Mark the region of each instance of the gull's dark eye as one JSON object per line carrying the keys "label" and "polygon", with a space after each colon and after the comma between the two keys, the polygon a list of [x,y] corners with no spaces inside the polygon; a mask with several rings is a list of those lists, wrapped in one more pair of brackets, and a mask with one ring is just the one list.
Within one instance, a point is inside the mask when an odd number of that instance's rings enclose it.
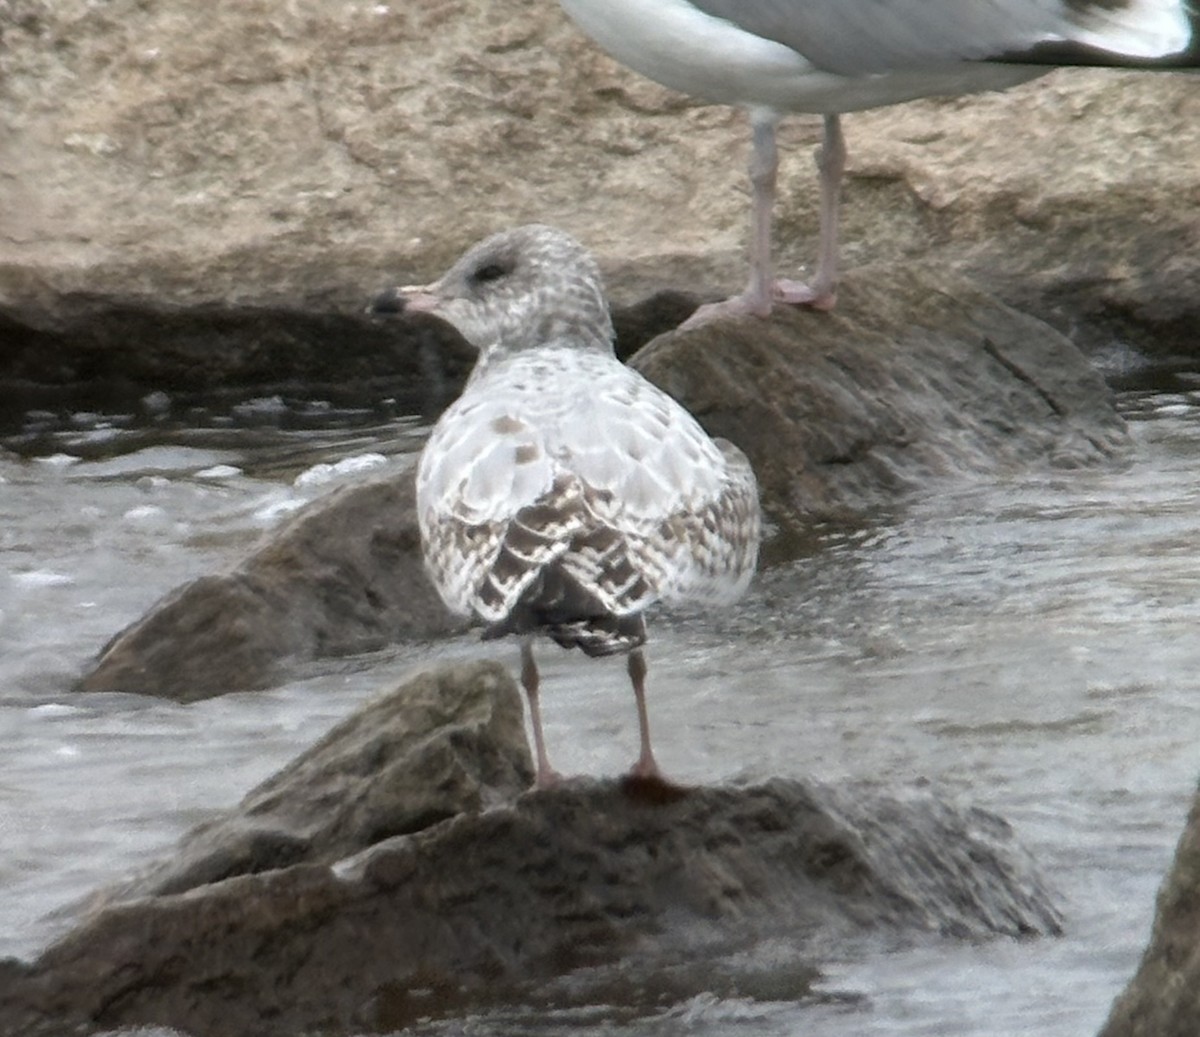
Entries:
{"label": "gull's dark eye", "polygon": [[510,272],[508,267],[498,262],[489,262],[476,269],[472,275],[472,280],[477,284],[483,284],[501,279]]}

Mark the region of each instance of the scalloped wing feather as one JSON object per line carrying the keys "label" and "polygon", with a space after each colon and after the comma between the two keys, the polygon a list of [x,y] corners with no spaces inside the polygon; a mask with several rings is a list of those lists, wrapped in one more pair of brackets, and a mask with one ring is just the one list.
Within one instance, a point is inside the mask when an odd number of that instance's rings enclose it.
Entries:
{"label": "scalloped wing feather", "polygon": [[733,601],[745,588],[755,565],[759,531],[757,490],[748,462],[734,446],[715,443],[676,401],[610,357],[566,348],[518,356],[473,384],[440,421],[423,453],[418,473],[418,505],[429,571],[451,609],[498,623],[548,584],[542,577],[553,569],[586,592],[588,606],[617,617],[638,614],[655,600]]}

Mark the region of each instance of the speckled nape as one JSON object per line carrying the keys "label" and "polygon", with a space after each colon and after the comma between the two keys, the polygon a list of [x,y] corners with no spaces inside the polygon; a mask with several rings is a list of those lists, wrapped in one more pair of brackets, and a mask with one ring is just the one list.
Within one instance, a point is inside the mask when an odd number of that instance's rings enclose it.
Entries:
{"label": "speckled nape", "polygon": [[546,225],[532,224],[493,235],[470,248],[436,283],[400,289],[408,309],[434,312],[452,324],[481,352],[475,372],[477,377],[495,357],[539,347],[549,342],[612,353],[613,330],[599,270],[590,254],[570,236]]}

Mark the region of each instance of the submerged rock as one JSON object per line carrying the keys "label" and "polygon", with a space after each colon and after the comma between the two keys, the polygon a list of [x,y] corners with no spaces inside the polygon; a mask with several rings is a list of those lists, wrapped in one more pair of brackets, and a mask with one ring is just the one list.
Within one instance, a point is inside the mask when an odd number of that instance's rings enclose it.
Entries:
{"label": "submerged rock", "polygon": [[[747,987],[801,998],[823,961],[845,955],[852,941],[1016,937],[1058,933],[1060,922],[1053,894],[1003,819],[984,811],[950,804],[929,793],[778,780],[748,787],[699,787],[573,779],[550,791],[515,792],[531,775],[517,687],[500,666],[477,664],[430,671],[356,715],[247,797],[238,810],[186,837],[177,858],[158,867],[30,963],[0,963],[0,1031],[30,1035],[137,1025],[174,1025],[196,1036],[393,1031],[426,1016],[536,998],[540,1005],[668,991],[684,997],[733,982],[748,968]],[[747,950],[765,943],[786,949],[766,963]]]}
{"label": "submerged rock", "polygon": [[1196,794],[1170,870],[1158,894],[1157,907],[1151,938],[1137,972],[1115,1003],[1099,1037],[1192,1037],[1200,1032],[1200,794]]}
{"label": "submerged rock", "polygon": [[191,701],[228,692],[265,687],[285,673],[288,663],[376,650],[402,639],[428,637],[461,629],[466,625],[450,615],[423,571],[415,513],[415,490],[411,473],[339,488],[301,511],[231,572],[205,576],[177,588],[104,646],[95,665],[78,681],[77,690],[134,692]]}

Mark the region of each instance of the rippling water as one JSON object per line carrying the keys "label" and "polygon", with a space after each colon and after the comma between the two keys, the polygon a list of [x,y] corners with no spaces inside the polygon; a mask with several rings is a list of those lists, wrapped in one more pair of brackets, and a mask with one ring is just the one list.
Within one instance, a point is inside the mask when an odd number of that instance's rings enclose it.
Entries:
{"label": "rippling water", "polygon": [[[1185,377],[1167,389],[1127,391],[1120,398],[1137,446],[1131,464],[1119,471],[1038,474],[984,481],[917,500],[901,514],[858,529],[823,529],[812,551],[770,567],[741,606],[717,617],[664,617],[651,627],[651,714],[661,764],[680,780],[758,779],[774,774],[872,780],[889,787],[923,784],[1006,816],[1061,890],[1068,928],[1063,939],[975,944],[930,939],[908,949],[858,949],[826,969],[815,998],[795,1001],[781,981],[749,997],[715,983],[708,993],[658,997],[652,1004],[512,1011],[428,1025],[433,1033],[672,1034],[1092,1035],[1133,969],[1148,936],[1155,892],[1170,858],[1196,781],[1200,698],[1200,394]],[[163,853],[185,829],[234,802],[356,706],[430,659],[505,652],[466,639],[337,662],[271,692],[230,696],[186,706],[121,695],[73,696],[67,685],[106,639],[176,583],[233,562],[285,514],[359,470],[393,471],[411,462],[421,429],[378,408],[357,413],[267,399],[224,413],[102,415],[33,414],[1,441],[0,535],[0,955],[30,956],[70,923],[65,906]],[[636,723],[621,663],[591,663],[542,650],[547,735],[556,764],[565,771],[605,773],[625,768],[636,752]]]}

